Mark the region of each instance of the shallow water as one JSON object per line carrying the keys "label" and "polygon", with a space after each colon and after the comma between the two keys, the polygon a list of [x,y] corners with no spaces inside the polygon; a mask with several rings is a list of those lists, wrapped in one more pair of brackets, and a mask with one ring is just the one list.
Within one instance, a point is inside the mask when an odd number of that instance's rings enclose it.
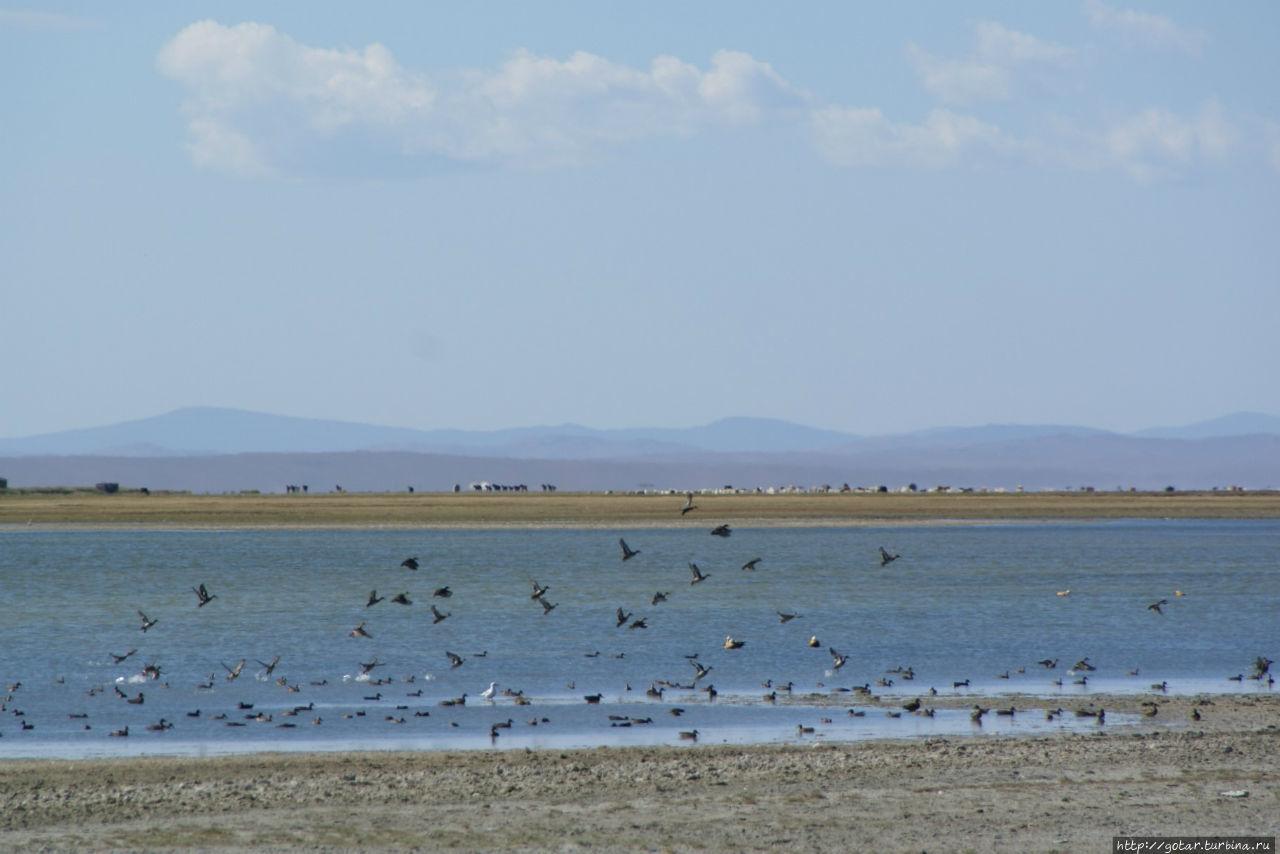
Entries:
{"label": "shallow water", "polygon": [[[1226,678],[1250,673],[1255,655],[1279,658],[1280,524],[1273,521],[1156,521],[857,528],[737,529],[726,539],[699,530],[307,531],[75,531],[16,528],[0,530],[0,601],[6,606],[0,680],[20,683],[0,716],[0,757],[227,753],[265,750],[452,749],[682,743],[679,732],[698,729],[700,742],[757,743],[934,735],[974,731],[964,710],[938,709],[934,719],[904,714],[899,719],[845,689],[860,684],[896,701],[937,692],[997,704],[1002,693],[1043,695],[1046,705],[1086,705],[1093,692],[1136,693],[1166,681],[1170,694],[1269,690],[1264,682]],[[990,716],[984,733],[1097,726],[1087,719]],[[692,688],[666,688],[660,701],[644,694],[655,680],[694,685],[693,655],[712,671]],[[493,680],[534,700],[529,706],[477,697]],[[648,622],[643,630],[615,626],[618,606]],[[530,597],[532,579],[549,586],[550,614]],[[766,682],[794,684],[776,705],[765,701]],[[191,588],[202,583],[218,598],[201,608]],[[642,553],[623,564],[618,535]],[[1097,670],[1070,674],[1071,664],[1087,656]],[[691,586],[690,560],[712,577]],[[881,568],[879,545],[903,557]],[[490,725],[509,718],[514,724],[491,739]],[[163,733],[145,730],[162,717],[175,725]],[[411,554],[422,561],[417,572],[398,567]],[[727,634],[746,642],[742,649],[722,649]],[[149,662],[161,667],[157,681],[140,675]],[[347,636],[363,620],[372,638]],[[142,633],[139,609],[158,622]],[[446,650],[464,656],[463,666],[451,668]],[[834,672],[831,647],[849,660]],[[466,692],[466,706],[437,705]],[[754,572],[738,568],[754,556],[763,558]],[[234,681],[224,667],[247,661]],[[658,590],[670,593],[667,603],[650,604]],[[451,616],[433,624],[431,605]],[[366,608],[371,588],[386,599]],[[885,671],[910,666],[915,679]],[[1168,598],[1161,615],[1146,606]],[[406,590],[411,606],[390,602]],[[783,625],[777,611],[801,615]],[[128,725],[128,739],[107,735]],[[448,584],[452,598],[431,596]],[[261,663],[281,660],[269,676]],[[124,663],[111,658],[137,648]]]}

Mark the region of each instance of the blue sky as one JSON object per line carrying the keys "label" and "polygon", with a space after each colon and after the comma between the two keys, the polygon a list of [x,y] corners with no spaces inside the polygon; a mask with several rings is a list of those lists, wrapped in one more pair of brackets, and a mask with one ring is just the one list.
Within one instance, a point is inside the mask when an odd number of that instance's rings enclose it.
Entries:
{"label": "blue sky", "polygon": [[0,277],[0,438],[95,426],[200,404],[418,428],[482,429],[573,422],[596,427],[693,426],[731,415],[767,416],[862,434],[984,423],[1070,423],[1125,431],[1254,410],[1280,414],[1280,86],[1280,4],[1084,3],[597,4],[65,3],[0,7]]}

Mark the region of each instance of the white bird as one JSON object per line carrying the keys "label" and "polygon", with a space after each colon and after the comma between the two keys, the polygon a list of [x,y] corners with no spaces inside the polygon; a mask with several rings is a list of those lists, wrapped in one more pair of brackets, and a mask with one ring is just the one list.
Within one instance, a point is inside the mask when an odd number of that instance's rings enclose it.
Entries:
{"label": "white bird", "polygon": [[488,688],[482,692],[481,691],[480,697],[485,700],[492,700],[496,693],[496,682],[491,681]]}

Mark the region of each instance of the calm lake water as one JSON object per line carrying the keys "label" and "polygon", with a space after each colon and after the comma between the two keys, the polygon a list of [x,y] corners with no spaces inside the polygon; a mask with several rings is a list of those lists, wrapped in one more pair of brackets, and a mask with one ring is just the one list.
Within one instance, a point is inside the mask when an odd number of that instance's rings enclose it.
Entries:
{"label": "calm lake water", "polygon": [[[761,743],[973,732],[964,709],[895,718],[846,689],[868,683],[877,695],[908,699],[936,690],[996,706],[1002,693],[1031,693],[1067,707],[1086,705],[1092,692],[1143,692],[1164,681],[1170,693],[1266,691],[1266,682],[1227,679],[1250,671],[1259,654],[1280,660],[1280,523],[1272,521],[1154,521],[835,528],[735,528],[727,539],[699,530],[70,531],[17,527],[0,530],[0,600],[4,605],[0,679],[15,687],[0,717],[0,757],[227,753],[278,750],[523,748],[680,743],[680,731],[698,729],[700,742]],[[1050,724],[1040,715],[993,719],[984,733],[1087,726],[1070,716]],[[490,684],[522,692],[533,704],[479,697]],[[1095,668],[1082,686],[1070,667],[1085,656]],[[764,699],[769,682],[794,684],[772,704]],[[531,595],[534,580],[548,587],[549,613]],[[217,597],[201,608],[192,589],[202,583]],[[662,681],[678,684],[654,699],[645,690]],[[623,563],[619,536],[641,553]],[[711,577],[691,585],[690,561]],[[825,709],[805,698],[811,694],[838,699]],[[882,568],[881,545],[902,557]],[[514,724],[491,739],[490,725],[510,719]],[[693,657],[712,671],[695,682]],[[726,635],[745,642],[740,649],[724,650]],[[419,559],[417,572],[399,566],[409,555]],[[362,621],[371,638],[348,636]],[[848,659],[833,671],[832,647]],[[139,610],[157,622],[143,633]],[[465,706],[438,705],[466,693]],[[159,679],[142,674],[147,664],[159,666]],[[914,680],[887,671],[911,667]],[[147,731],[163,717],[172,729]],[[632,615],[619,628],[617,607]],[[365,606],[372,589],[384,600]],[[755,572],[739,568],[759,556]],[[404,591],[412,605],[391,602]],[[127,739],[108,735],[128,725]],[[226,678],[242,658],[241,676]],[[783,624],[778,611],[800,615]],[[1052,671],[1035,662],[1058,659]]]}

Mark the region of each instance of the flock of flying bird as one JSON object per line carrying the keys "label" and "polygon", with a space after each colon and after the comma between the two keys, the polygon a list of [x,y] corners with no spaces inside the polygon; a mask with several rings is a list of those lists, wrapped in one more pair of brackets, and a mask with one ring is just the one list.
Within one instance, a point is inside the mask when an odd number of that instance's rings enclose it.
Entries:
{"label": "flock of flying bird", "polygon": [[[666,689],[705,692],[709,703],[718,695],[715,686],[709,683],[699,689],[698,684],[709,675],[713,667],[698,660],[698,654],[684,656],[696,672],[689,682],[654,680],[644,693],[650,699],[661,700]],[[478,694],[481,700],[491,703],[501,696],[509,698],[517,705],[529,705],[533,702],[522,691],[506,688],[499,692],[497,681],[490,681],[488,687]],[[648,618],[618,606],[614,615],[616,629],[643,630],[648,628]],[[544,616],[551,614],[560,603],[547,599],[550,587],[531,578],[530,600],[540,606]],[[1228,677],[1237,681],[1248,678],[1275,684],[1270,672],[1271,659],[1259,655],[1254,662],[1252,675]],[[244,719],[271,723],[274,716],[258,712],[243,715],[236,720],[224,712],[206,715],[229,726],[245,726]],[[767,691],[762,698],[769,703],[777,702],[780,691],[785,698],[793,693],[793,682],[777,683],[769,680],[761,684]],[[897,667],[875,682],[877,687],[891,687],[894,683],[893,676],[905,681],[914,680],[915,673],[912,667]],[[373,687],[391,684],[391,678],[374,679],[370,674],[384,663],[376,657],[360,664],[362,674]],[[1085,685],[1094,667],[1086,656],[1067,671],[1072,675],[1081,674],[1075,684]],[[202,583],[191,588],[196,597],[196,608],[202,608],[219,598]],[[909,713],[932,717],[934,712],[920,696],[901,705]],[[652,718],[610,715],[611,727],[652,724]],[[831,661],[829,675],[838,672],[850,659],[832,646],[827,648]],[[13,683],[0,705],[0,711],[11,711],[15,716],[24,717],[22,710],[8,708],[22,683]],[[146,698],[142,690],[132,697],[116,684],[113,693],[130,705],[142,706]],[[234,665],[222,664],[227,682],[235,681],[243,672],[247,660],[241,659]],[[632,561],[643,552],[628,545],[626,538],[618,538],[622,562]],[[701,584],[712,576],[690,560],[690,586]],[[284,710],[280,715],[290,719],[316,710],[312,702]],[[254,659],[261,667],[260,680],[272,676],[281,659],[277,656],[268,662]],[[148,680],[161,680],[163,670],[157,663],[147,663],[140,674]],[[374,638],[365,621],[361,621],[347,634],[356,639]],[[452,611],[443,611],[433,602],[429,608],[434,626],[452,616]],[[160,622],[138,609],[141,632],[146,633]],[[885,567],[902,557],[880,546],[879,551],[880,566]],[[870,683],[848,689],[835,689],[875,699]],[[275,680],[277,685],[292,693],[299,693],[303,687],[281,676]],[[1077,717],[1092,717],[1102,723],[1105,711],[1086,708],[1076,710]],[[461,667],[467,659],[455,652],[444,650],[452,670]],[[374,589],[369,592],[363,607],[371,608],[387,600]],[[407,590],[391,596],[390,603],[406,606],[414,605]],[[728,635],[723,644],[723,650],[740,650],[747,642]],[[172,729],[174,724],[163,717],[146,727],[150,732]],[[449,600],[454,594],[448,585],[434,588],[432,599]],[[416,572],[421,566],[419,558],[415,556],[403,559],[399,567]],[[969,718],[977,725],[991,709],[975,705]],[[512,720],[493,723],[488,730],[491,738],[497,738],[500,730],[511,727]],[[667,601],[672,591],[657,590],[649,603],[654,607]],[[730,525],[722,524],[711,529],[711,535],[727,539],[732,533]],[[134,647],[123,654],[109,653],[114,664],[121,664],[139,651]],[[754,572],[762,562],[762,557],[753,557],[741,565],[740,570]],[[458,697],[439,701],[440,706],[465,706],[467,693]],[[803,615],[799,613],[777,610],[779,623],[785,624]],[[680,512],[682,517],[698,509],[690,493]],[[1146,607],[1159,616],[1170,600],[1161,599]],[[680,739],[697,741],[697,728],[679,732]],[[1058,660],[1045,658],[1036,663],[1048,670],[1057,668]],[[603,694],[582,694],[585,703],[600,704]],[[197,687],[206,691],[215,687],[214,673]],[[128,725],[110,732],[111,736],[124,737],[129,735]],[[1159,708],[1155,702],[1147,701],[1145,714],[1155,715]],[[956,691],[969,686],[969,679],[954,681],[952,687]],[[405,723],[404,716],[388,715],[384,719],[393,723]],[[686,710],[674,705],[667,710],[677,718]],[[1167,682],[1151,685],[1153,692],[1167,691]],[[1060,708],[1045,713],[1050,721],[1063,714]],[[996,714],[1013,716],[1017,709],[996,709]],[[807,641],[810,647],[822,646],[815,634]],[[535,716],[527,722],[534,726],[549,720]],[[240,702],[238,712],[252,710],[253,704]],[[105,687],[100,685],[87,692],[90,696],[102,693]],[[70,713],[72,719],[87,719],[87,713]],[[34,729],[34,724],[24,719],[21,726],[25,730]],[[363,700],[380,701],[384,699],[380,692]],[[813,732],[812,728],[800,726],[797,731],[802,735]],[[295,727],[291,719],[276,724],[281,727]],[[860,717],[865,711],[850,709],[849,715]],[[419,689],[406,696],[420,698],[424,693]],[[310,682],[313,688],[327,684],[325,680]],[[487,652],[472,653],[472,658],[485,658]],[[937,688],[928,688],[927,696],[937,696]],[[902,713],[892,709],[886,713],[892,718]],[[343,717],[363,717],[365,713],[361,711]],[[413,716],[428,717],[429,713],[419,710]],[[186,713],[190,717],[200,717],[200,710]],[[323,719],[317,715],[310,722],[319,725]],[[600,652],[586,653],[587,658],[598,657]],[[1070,590],[1063,590],[1057,596],[1069,596]],[[415,677],[409,676],[400,681],[411,683]],[[409,706],[397,705],[396,711],[404,711]],[[1007,671],[996,678],[1010,678]],[[1139,672],[1132,670],[1128,674],[1135,677]],[[1054,684],[1062,685],[1060,677]]]}

